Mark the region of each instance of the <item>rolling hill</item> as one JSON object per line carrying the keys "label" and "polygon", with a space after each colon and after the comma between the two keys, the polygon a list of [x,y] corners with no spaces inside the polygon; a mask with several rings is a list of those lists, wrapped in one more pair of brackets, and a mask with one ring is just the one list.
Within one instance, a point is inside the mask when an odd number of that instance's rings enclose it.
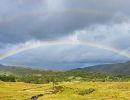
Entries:
{"label": "rolling hill", "polygon": [[0,70],[3,70],[9,68],[9,66],[4,65],[0,64]]}
{"label": "rolling hill", "polygon": [[[73,70],[80,71],[95,72],[106,72],[110,73],[119,74],[130,75],[130,61],[128,61],[128,62],[116,64],[110,64],[98,65],[82,68],[78,68]],[[30,68],[23,67],[9,66],[4,65],[0,64],[0,70],[9,72],[17,74],[42,74],[47,72],[45,70]]]}
{"label": "rolling hill", "polygon": [[[101,66],[95,67],[91,67],[95,69],[92,70],[91,68],[86,68],[78,70],[63,71],[55,70],[43,70],[31,68],[11,66],[7,66],[1,65],[0,70],[0,80],[8,82],[13,81],[14,83],[14,81],[30,83],[37,83],[35,84],[47,83],[57,81],[55,82],[72,81],[98,81],[102,82],[107,81],[128,81],[130,80],[130,76],[124,75],[119,75],[105,72],[109,72],[107,71],[112,72],[112,69],[106,68],[107,65],[105,65],[103,66],[104,70],[98,70],[97,72],[96,67],[97,69]],[[117,71],[118,71],[116,67],[114,67],[116,72]],[[125,69],[123,68],[122,69],[125,73]],[[109,65],[108,68],[109,66],[111,67],[113,65]],[[96,72],[91,72],[94,71]]]}
{"label": "rolling hill", "polygon": [[16,66],[9,66],[0,64],[0,71],[7,73],[9,72],[10,73],[17,75],[34,75],[43,74],[45,71],[41,69],[31,68],[24,67]]}
{"label": "rolling hill", "polygon": [[130,61],[128,61],[128,62],[116,64],[112,64],[98,65],[89,67],[74,69],[77,70],[82,70],[86,71],[99,72],[106,72],[118,74],[130,75]]}

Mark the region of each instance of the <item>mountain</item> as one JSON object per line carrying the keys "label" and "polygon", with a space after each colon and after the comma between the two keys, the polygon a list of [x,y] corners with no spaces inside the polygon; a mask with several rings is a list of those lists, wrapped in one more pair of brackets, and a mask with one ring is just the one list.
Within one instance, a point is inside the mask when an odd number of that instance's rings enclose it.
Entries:
{"label": "mountain", "polygon": [[130,61],[128,62],[116,64],[112,64],[98,65],[89,67],[81,68],[73,69],[76,70],[82,70],[86,71],[99,72],[108,72],[118,74],[130,75]]}
{"label": "mountain", "polygon": [[[106,72],[110,73],[119,74],[130,75],[130,61],[128,62],[116,64],[112,64],[98,65],[89,67],[81,68],[74,69],[74,70],[79,71],[95,72]],[[45,70],[30,68],[23,67],[9,66],[4,65],[0,64],[0,70],[2,71],[6,71],[12,73],[25,75],[23,74],[32,74],[30,75],[35,74],[33,75],[38,74],[42,74],[44,73],[45,75],[46,71]]]}
{"label": "mountain", "polygon": [[0,72],[4,72],[7,73],[5,72],[9,73],[8,72],[13,74],[22,75],[26,75],[24,74],[28,75],[26,74],[30,75],[34,75],[43,74],[45,71],[41,69],[31,68],[24,67],[16,66],[9,66],[0,64]]}
{"label": "mountain", "polygon": [[4,65],[0,64],[0,70],[3,70],[9,68],[9,66]]}
{"label": "mountain", "polygon": [[[84,71],[81,70],[83,69],[75,70],[66,71],[52,70],[46,70],[30,68],[23,67],[9,66],[1,65],[0,70],[0,80],[7,82],[13,82],[17,81],[21,82],[34,83],[40,84],[41,82],[42,84],[45,83],[54,82],[55,80],[59,82],[66,81],[96,81],[100,82],[109,81],[128,81],[130,80],[130,76],[124,75],[120,75],[109,73],[105,73],[103,70],[100,74],[97,70],[97,72],[90,72],[91,70],[87,68],[86,69],[84,68],[85,70],[89,70],[87,71],[82,70]],[[97,67],[96,67],[97,69],[99,68]],[[106,66],[108,65],[103,65]],[[94,68],[93,66],[92,68]],[[108,72],[108,69],[107,70]]]}

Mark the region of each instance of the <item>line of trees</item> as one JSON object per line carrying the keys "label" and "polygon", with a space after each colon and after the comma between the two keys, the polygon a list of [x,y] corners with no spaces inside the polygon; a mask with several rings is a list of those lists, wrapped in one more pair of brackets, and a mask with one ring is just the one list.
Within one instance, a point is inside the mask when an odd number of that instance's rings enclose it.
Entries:
{"label": "line of trees", "polygon": [[0,75],[0,80],[6,82],[16,82],[16,77],[13,75],[7,75],[9,76],[4,75]]}
{"label": "line of trees", "polygon": [[17,82],[15,81],[22,82],[31,83],[40,84],[52,82],[56,82],[71,81],[91,81],[98,82],[96,81],[104,82],[109,81],[107,82],[114,81],[130,81],[130,76],[120,75],[116,75],[108,73],[97,73],[93,72],[77,71],[73,71],[59,72],[55,72],[51,71],[53,72],[48,72],[47,74],[47,72],[37,76],[38,75],[31,74],[33,75],[21,75],[23,74],[19,75],[0,75],[0,79],[1,81],[10,82]]}

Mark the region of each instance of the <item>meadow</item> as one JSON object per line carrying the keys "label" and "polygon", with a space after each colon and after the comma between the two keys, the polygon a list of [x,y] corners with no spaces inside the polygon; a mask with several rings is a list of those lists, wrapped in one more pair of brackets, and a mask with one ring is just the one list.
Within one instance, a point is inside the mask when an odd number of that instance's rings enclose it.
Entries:
{"label": "meadow", "polygon": [[67,82],[60,82],[57,84],[50,83],[46,84],[38,84],[19,82],[2,82],[1,80],[0,85],[0,100],[32,100],[30,99],[35,100],[36,97],[37,99],[38,100],[130,100],[130,82],[83,82],[79,81]]}

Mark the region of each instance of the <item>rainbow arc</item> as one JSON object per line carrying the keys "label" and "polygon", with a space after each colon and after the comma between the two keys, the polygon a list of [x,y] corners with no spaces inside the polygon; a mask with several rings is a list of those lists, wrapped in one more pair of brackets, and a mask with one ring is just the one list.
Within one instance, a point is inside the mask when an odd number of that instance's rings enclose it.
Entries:
{"label": "rainbow arc", "polygon": [[130,58],[130,53],[127,51],[122,50],[112,47],[107,46],[105,45],[99,44],[95,42],[85,41],[75,40],[76,39],[72,40],[68,40],[60,41],[62,40],[58,41],[45,41],[47,42],[43,41],[37,41],[25,43],[25,44],[12,50],[5,52],[7,53],[0,54],[0,60],[4,59],[19,53],[23,52],[27,50],[30,50],[35,48],[42,47],[50,45],[50,46],[53,45],[78,45],[89,46],[93,47],[107,50],[118,54],[124,56],[128,58]]}

